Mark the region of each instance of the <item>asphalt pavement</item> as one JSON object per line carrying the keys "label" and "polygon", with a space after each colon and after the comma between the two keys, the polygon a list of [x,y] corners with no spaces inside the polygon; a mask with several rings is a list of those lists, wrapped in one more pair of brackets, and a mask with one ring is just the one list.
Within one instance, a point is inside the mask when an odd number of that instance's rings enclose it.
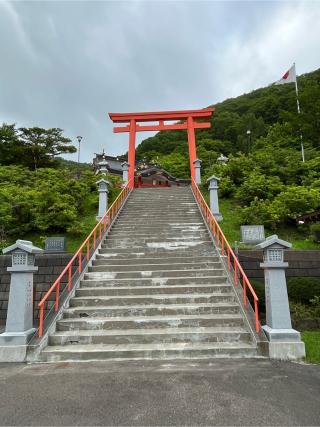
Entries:
{"label": "asphalt pavement", "polygon": [[213,362],[188,363],[181,361],[177,363],[154,362],[108,363],[103,362],[42,364],[0,364],[0,425],[26,426],[99,426],[103,425],[126,426],[195,426],[199,425],[274,426],[320,426],[320,365],[312,365],[284,362],[275,362],[265,359],[230,360],[218,359]]}

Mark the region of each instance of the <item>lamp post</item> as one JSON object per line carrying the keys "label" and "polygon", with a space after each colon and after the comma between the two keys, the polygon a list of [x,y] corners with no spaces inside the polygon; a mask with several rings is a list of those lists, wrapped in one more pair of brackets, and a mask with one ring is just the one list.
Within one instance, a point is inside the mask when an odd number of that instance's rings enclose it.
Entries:
{"label": "lamp post", "polygon": [[79,135],[76,137],[78,141],[78,180],[80,177],[80,143],[83,137]]}
{"label": "lamp post", "polygon": [[247,153],[248,155],[250,151],[251,139],[251,130],[247,130]]}

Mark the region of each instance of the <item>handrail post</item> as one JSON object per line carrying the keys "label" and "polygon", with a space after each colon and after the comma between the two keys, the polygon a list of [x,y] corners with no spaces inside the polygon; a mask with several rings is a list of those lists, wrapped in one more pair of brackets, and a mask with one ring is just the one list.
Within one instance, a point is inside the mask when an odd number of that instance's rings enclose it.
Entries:
{"label": "handrail post", "polygon": [[86,260],[89,261],[90,257],[90,238],[88,238],[86,246]]}
{"label": "handrail post", "polygon": [[72,285],[72,266],[69,266],[68,271],[68,289],[70,292]]}
{"label": "handrail post", "polygon": [[39,310],[40,308],[39,317],[39,337],[42,337],[43,333],[44,314],[44,308],[43,304],[39,305]]}
{"label": "handrail post", "polygon": [[243,283],[243,302],[246,307],[247,303],[247,284],[245,279],[244,276],[242,281]]}
{"label": "handrail post", "polygon": [[59,304],[60,292],[60,280],[59,280],[56,287],[56,291],[55,304],[55,311],[57,312],[59,308]]}
{"label": "handrail post", "polygon": [[234,280],[235,286],[238,286],[238,277],[237,268],[237,264],[235,260],[234,261]]}
{"label": "handrail post", "polygon": [[259,333],[260,331],[259,312],[258,314],[258,302],[255,298],[254,301],[254,306],[255,316],[255,320],[256,332]]}
{"label": "handrail post", "polygon": [[80,275],[82,271],[82,248],[81,248],[78,254],[78,271]]}

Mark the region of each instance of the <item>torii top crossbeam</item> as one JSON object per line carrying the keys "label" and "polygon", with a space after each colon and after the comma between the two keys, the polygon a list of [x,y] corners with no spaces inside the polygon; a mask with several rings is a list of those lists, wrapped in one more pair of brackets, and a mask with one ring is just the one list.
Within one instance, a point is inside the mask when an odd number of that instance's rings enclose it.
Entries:
{"label": "torii top crossbeam", "polygon": [[[129,148],[128,152],[129,174],[129,184],[132,188],[134,184],[135,152],[135,138],[136,132],[170,130],[188,130],[189,153],[191,177],[195,178],[194,160],[196,160],[195,129],[211,128],[211,122],[197,122],[196,119],[210,119],[215,109],[211,108],[198,110],[189,110],[158,112],[121,113],[109,113],[110,119],[115,123],[129,123],[124,126],[117,126],[113,128],[115,133],[124,132],[129,132]],[[142,125],[138,123],[152,122],[158,122],[158,124]],[[174,121],[177,123],[164,123]]]}

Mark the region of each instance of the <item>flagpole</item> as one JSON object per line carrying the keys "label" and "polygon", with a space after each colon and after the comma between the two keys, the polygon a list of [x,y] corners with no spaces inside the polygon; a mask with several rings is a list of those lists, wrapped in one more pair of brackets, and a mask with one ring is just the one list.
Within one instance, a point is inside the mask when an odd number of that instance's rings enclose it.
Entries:
{"label": "flagpole", "polygon": [[[300,116],[300,108],[299,97],[297,81],[295,66],[295,62],[294,64],[295,76],[295,85],[296,93],[297,111]],[[304,147],[302,134],[301,127],[300,128],[300,136],[301,148],[302,162],[306,162],[305,161]]]}

